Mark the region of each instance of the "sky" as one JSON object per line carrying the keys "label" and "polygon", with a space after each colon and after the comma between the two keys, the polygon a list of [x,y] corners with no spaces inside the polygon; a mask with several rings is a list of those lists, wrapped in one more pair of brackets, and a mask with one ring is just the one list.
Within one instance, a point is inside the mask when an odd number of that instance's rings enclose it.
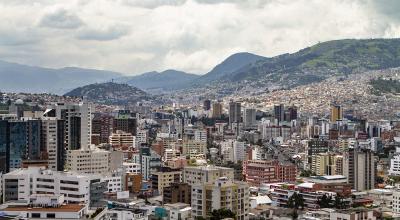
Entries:
{"label": "sky", "polygon": [[58,68],[68,66],[110,70],[132,75],[155,70],[175,69],[197,74],[204,74],[231,54],[239,52],[249,52],[269,57],[285,53],[291,53],[308,46],[324,41],[348,38],[389,38],[400,37],[400,0],[395,0],[1,0],[0,5],[0,60],[30,65]]}

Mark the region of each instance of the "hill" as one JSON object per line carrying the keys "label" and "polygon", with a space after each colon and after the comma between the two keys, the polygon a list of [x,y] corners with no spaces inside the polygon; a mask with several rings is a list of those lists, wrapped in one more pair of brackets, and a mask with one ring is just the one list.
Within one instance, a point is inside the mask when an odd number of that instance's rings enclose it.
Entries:
{"label": "hill", "polygon": [[175,70],[165,70],[167,71],[159,72],[154,71],[152,72],[144,73],[140,75],[131,77],[125,77],[125,82],[130,85],[137,87],[144,90],[174,90],[184,88],[192,81],[200,76],[197,75]]}
{"label": "hill", "polygon": [[65,96],[81,97],[85,96],[90,101],[103,104],[120,105],[125,105],[134,104],[138,102],[144,101],[148,101],[153,99],[152,97],[143,91],[137,88],[130,86],[126,84],[122,84],[110,82],[106,83],[92,84],[77,88],[65,94]]}
{"label": "hill", "polygon": [[345,75],[370,70],[386,69],[400,66],[400,39],[373,39],[363,40],[347,39],[345,40],[338,40],[319,43],[315,45],[301,50],[292,54],[285,54],[256,62],[248,65],[236,71],[228,78],[224,78],[224,82],[254,81],[263,80],[266,82],[285,84],[288,86],[295,86],[323,80],[328,77],[336,75]]}
{"label": "hill", "polygon": [[241,53],[237,53],[232,55],[227,58],[222,62],[216,66],[209,72],[202,76],[198,79],[196,81],[197,85],[199,83],[205,83],[214,81],[219,80],[221,80],[223,77],[230,78],[233,73],[238,70],[248,65],[250,65],[258,61],[267,59],[267,58],[257,55],[245,52]]}
{"label": "hill", "polygon": [[78,68],[74,67],[69,67],[58,69],[47,68],[24,65],[2,61],[0,61],[0,87],[2,91],[15,92],[40,93],[46,92],[51,93],[62,94],[71,89],[81,86],[97,82],[104,82],[122,76],[120,73],[99,70]]}

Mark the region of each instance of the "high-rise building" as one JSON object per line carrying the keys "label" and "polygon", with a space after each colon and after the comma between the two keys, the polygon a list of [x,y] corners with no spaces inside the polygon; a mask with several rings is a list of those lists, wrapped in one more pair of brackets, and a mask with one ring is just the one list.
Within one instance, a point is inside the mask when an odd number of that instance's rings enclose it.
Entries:
{"label": "high-rise building", "polygon": [[85,99],[80,103],[57,103],[51,106],[45,111],[44,116],[49,117],[55,117],[65,121],[65,146],[67,150],[86,149],[90,148],[91,142],[91,135],[92,131],[91,126],[92,126],[91,113],[91,106]]}
{"label": "high-rise building", "polygon": [[331,108],[331,113],[330,120],[331,122],[335,122],[339,120],[342,120],[343,118],[343,111],[341,106],[339,105],[332,105]]}
{"label": "high-rise building", "polygon": [[371,150],[354,148],[350,148],[344,155],[343,160],[343,175],[347,177],[348,183],[350,183],[355,190],[359,191],[363,191],[373,189],[375,185],[375,158],[373,153]]}
{"label": "high-rise building", "polygon": [[236,214],[236,219],[243,220],[249,219],[249,211],[250,207],[249,196],[249,188],[248,184],[244,182],[234,181],[231,180],[226,177],[220,177],[213,183],[207,183],[199,182],[192,186],[191,202],[192,210],[192,217],[197,217],[210,218],[212,210],[225,209],[230,210]]}
{"label": "high-rise building", "polygon": [[[108,143],[109,137],[111,135],[113,128],[112,128],[114,120],[114,117],[110,115],[106,114],[99,113],[95,113],[93,118],[92,121],[92,140],[93,144],[100,145],[98,144],[104,143]],[[97,143],[93,141],[93,137],[98,137],[98,139]]]}
{"label": "high-rise building", "polygon": [[238,102],[231,101],[229,104],[229,124],[232,125],[234,123],[240,123],[241,121],[241,104],[242,103]]}
{"label": "high-rise building", "polygon": [[312,138],[314,139],[309,140],[307,148],[308,163],[311,164],[312,162],[312,156],[321,153],[325,153],[329,151],[329,145],[328,141],[316,138]]}
{"label": "high-rise building", "polygon": [[250,128],[257,125],[256,122],[256,109],[252,108],[245,108],[243,112],[243,119],[244,127],[246,128]]}
{"label": "high-rise building", "polygon": [[113,132],[115,132],[119,130],[128,133],[133,134],[131,135],[136,136],[137,132],[137,122],[136,118],[130,117],[117,117],[119,118],[114,118],[113,123]]}
{"label": "high-rise building", "polygon": [[142,176],[144,180],[149,180],[152,174],[158,171],[161,166],[161,156],[157,154],[152,150],[148,147],[141,146],[143,147],[140,148],[140,152],[135,161],[138,161],[141,165],[141,170]]}
{"label": "high-rise building", "polygon": [[278,105],[275,105],[274,108],[274,116],[278,123],[279,126],[284,120],[285,112],[284,105],[282,104]]}
{"label": "high-rise building", "polygon": [[343,169],[342,165],[343,163],[343,158],[341,155],[337,155],[332,153],[322,153],[314,155],[312,157],[311,171],[320,176],[327,175],[342,175]]}
{"label": "high-rise building", "polygon": [[207,111],[211,109],[211,101],[209,100],[204,100],[203,104],[203,108],[206,112]]}
{"label": "high-rise building", "polygon": [[222,104],[220,102],[216,102],[212,104],[212,117],[215,118],[221,118],[223,110],[222,112]]}
{"label": "high-rise building", "polygon": [[7,173],[9,172],[10,164],[10,156],[9,158],[10,150],[10,133],[9,135],[10,129],[9,127],[10,125],[7,120],[0,120],[0,173]]}
{"label": "high-rise building", "polygon": [[53,118],[42,118],[42,145],[43,149],[47,149],[48,168],[55,171],[63,171],[64,169],[66,153],[65,150],[65,134],[64,130],[65,126],[64,121],[59,119]]}

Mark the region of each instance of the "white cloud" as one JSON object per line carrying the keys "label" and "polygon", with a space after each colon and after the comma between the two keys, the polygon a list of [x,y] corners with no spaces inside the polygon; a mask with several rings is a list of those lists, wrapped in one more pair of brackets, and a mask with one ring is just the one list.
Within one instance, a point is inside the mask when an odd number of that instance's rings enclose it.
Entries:
{"label": "white cloud", "polygon": [[41,66],[60,67],[71,65],[85,67],[106,69],[128,73],[139,73],[147,71],[173,68],[196,73],[205,73],[232,53],[246,51],[266,56],[272,56],[288,52],[293,52],[321,41],[346,38],[400,37],[400,3],[396,0],[331,0],[327,1],[315,0],[161,0],[64,0],[57,1],[45,0],[15,0],[13,1],[0,1],[0,20],[0,45],[6,46],[0,49],[0,59]]}

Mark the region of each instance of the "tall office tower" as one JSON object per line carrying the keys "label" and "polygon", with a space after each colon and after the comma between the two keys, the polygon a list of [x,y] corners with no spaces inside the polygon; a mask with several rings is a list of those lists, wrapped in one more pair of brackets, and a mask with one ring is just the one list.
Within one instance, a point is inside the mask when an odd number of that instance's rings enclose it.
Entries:
{"label": "tall office tower", "polygon": [[10,152],[10,139],[9,141],[10,136],[9,131],[10,133],[9,124],[7,120],[0,120],[0,173],[4,173],[2,174],[9,172],[9,167],[10,163],[9,159],[11,158],[9,156]]}
{"label": "tall office tower", "polygon": [[215,102],[217,103],[213,103],[212,106],[212,117],[215,118],[220,118],[222,115],[222,104],[219,102]]}
{"label": "tall office tower", "polygon": [[249,219],[248,213],[250,208],[249,195],[249,188],[248,184],[244,182],[234,181],[231,180],[226,177],[221,177],[214,183],[209,183],[199,182],[192,186],[191,202],[192,208],[192,216],[196,218],[197,217],[209,218],[212,211],[218,209],[224,208],[230,210],[236,214],[236,219],[247,220]]}
{"label": "tall office tower", "polygon": [[116,118],[114,118],[113,123],[113,132],[115,132],[119,130],[128,133],[133,134],[131,135],[136,136],[137,132],[137,122],[136,118],[132,117],[119,116]]}
{"label": "tall office tower", "polygon": [[343,175],[347,177],[347,181],[352,185],[353,189],[360,191],[364,191],[369,190],[374,188],[375,182],[375,159],[374,155],[371,150],[361,149],[355,148],[351,148],[344,154],[343,161]]}
{"label": "tall office tower", "polygon": [[278,124],[282,124],[280,123],[284,121],[284,105],[282,104],[278,105],[275,105],[274,108],[274,116],[275,118],[278,122]]}
{"label": "tall office tower", "polygon": [[243,120],[245,128],[249,128],[255,126],[256,126],[256,109],[252,108],[245,108],[243,112]]}
{"label": "tall office tower", "polygon": [[343,111],[340,105],[334,105],[334,103],[331,107],[331,115],[330,120],[331,122],[335,122],[339,120],[342,120],[343,118]]}
{"label": "tall office tower", "polygon": [[312,157],[315,155],[322,153],[327,153],[329,150],[329,145],[328,141],[319,139],[317,138],[312,138],[314,139],[310,139],[308,143],[307,150],[308,162],[310,166],[312,163]]}
{"label": "tall office tower", "polygon": [[203,108],[206,112],[207,111],[211,109],[211,101],[209,100],[204,100],[203,104]]}
{"label": "tall office tower", "polygon": [[295,120],[297,119],[298,115],[297,111],[297,107],[296,106],[292,106],[288,108],[289,116],[288,121]]}
{"label": "tall office tower", "polygon": [[109,143],[108,142],[110,134],[111,136],[112,131],[113,121],[114,117],[110,115],[106,114],[99,113],[95,113],[93,118],[92,121],[92,143],[94,139],[96,140],[93,144]]}
{"label": "tall office tower", "polygon": [[229,104],[229,124],[232,125],[234,123],[240,123],[241,121],[241,103],[239,102],[235,102],[231,101]]}
{"label": "tall office tower", "polygon": [[65,162],[65,131],[64,132],[65,125],[64,121],[59,119],[53,118],[42,118],[42,147],[47,150],[48,168],[55,171],[63,171]]}
{"label": "tall office tower", "polygon": [[44,114],[45,117],[55,117],[65,121],[65,146],[67,150],[84,149],[90,148],[91,140],[91,131],[92,133],[91,124],[91,107],[89,103],[85,99],[80,103],[57,103],[49,107]]}
{"label": "tall office tower", "polygon": [[23,160],[40,160],[46,158],[42,158],[42,149],[44,153],[45,152],[41,147],[41,120],[30,120],[26,121],[10,121],[10,139],[10,171],[21,167]]}

